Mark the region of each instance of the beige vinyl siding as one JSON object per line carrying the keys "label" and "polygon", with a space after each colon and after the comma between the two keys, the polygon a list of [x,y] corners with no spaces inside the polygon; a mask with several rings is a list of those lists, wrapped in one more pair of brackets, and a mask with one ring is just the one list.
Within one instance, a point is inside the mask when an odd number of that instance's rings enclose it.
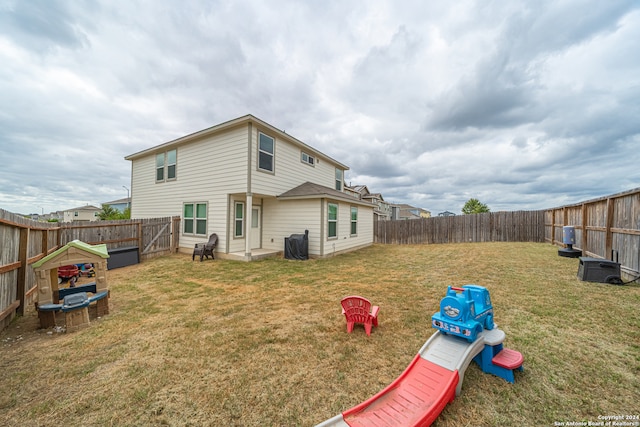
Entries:
{"label": "beige vinyl siding", "polygon": [[[278,250],[284,250],[284,238],[294,234],[302,234],[305,230],[309,230],[309,256],[323,257],[357,248],[371,245],[373,241],[373,207],[358,206],[358,236],[351,236],[350,231],[351,222],[350,213],[351,204],[323,199],[282,200],[272,199],[265,199],[263,203],[264,221],[262,225],[263,235],[263,248]],[[327,240],[327,216],[326,211],[328,203],[338,203],[338,233],[337,238]]]}
{"label": "beige vinyl siding", "polygon": [[263,237],[262,244],[265,249],[284,250],[284,238],[288,237],[292,234],[303,234],[305,230],[309,230],[309,255],[320,256],[321,238],[320,210],[322,205],[320,199],[298,200],[280,201],[276,199],[263,199],[263,216],[264,220],[262,224]]}
{"label": "beige vinyl siding", "polygon": [[[183,203],[207,203],[207,234],[217,233],[219,238],[218,247],[219,252],[244,252],[246,248],[246,235],[241,238],[234,238],[234,202],[239,201],[245,202],[245,226],[250,208],[246,203],[247,193],[253,194],[253,204],[261,206],[261,248],[283,251],[285,237],[309,230],[309,255],[319,257],[368,245],[373,242],[373,210],[367,207],[358,207],[358,236],[350,236],[350,206],[348,202],[339,202],[338,239],[326,240],[326,202],[319,198],[288,200],[277,200],[277,196],[308,181],[330,188],[335,188],[335,170],[345,166],[308,146],[248,116],[249,120],[242,119],[235,123],[221,125],[215,130],[204,130],[127,157],[132,161],[132,218],[143,218],[178,215],[182,217]],[[176,180],[156,183],[156,155],[173,149],[177,149]],[[274,138],[274,172],[270,173],[257,169],[259,132]],[[180,245],[185,251],[193,248],[193,244],[204,241],[207,236],[180,235]],[[301,161],[302,152],[315,157],[314,166]]]}
{"label": "beige vinyl siding", "polygon": [[234,235],[235,227],[235,206],[236,202],[242,202],[244,205],[244,223],[246,227],[247,216],[247,209],[246,198],[242,196],[231,196],[228,208],[226,214],[229,219],[229,252],[240,252],[244,253],[246,249],[246,235],[245,237],[246,229],[243,229],[243,237],[237,239]]}
{"label": "beige vinyl siding", "polygon": [[327,209],[328,203],[333,203],[338,205],[338,215],[337,238],[328,239],[327,234],[328,232],[327,225],[324,226],[324,234],[323,236],[325,249],[324,250],[326,256],[373,244],[373,207],[358,206],[358,232],[356,236],[351,236],[351,207],[355,205],[340,201],[325,200],[323,204],[324,214],[324,221],[327,222]]}
{"label": "beige vinyl siding", "polygon": [[[352,245],[359,246],[367,246],[373,244],[374,238],[373,227],[374,229],[374,211],[373,207],[369,208],[358,206],[358,215],[357,236],[350,236]],[[347,233],[350,233],[350,215],[348,215],[347,224]]]}
{"label": "beige vinyl siding", "polygon": [[[329,161],[308,149],[300,147],[269,132],[254,128],[254,134],[252,140],[252,192],[268,195],[279,195],[307,181],[313,182],[331,188],[335,188],[335,163]],[[258,131],[275,138],[275,160],[274,173],[269,173],[258,170],[257,165],[257,151]],[[301,151],[315,156],[315,165],[311,166],[300,161]]]}
{"label": "beige vinyl siding", "polygon": [[[102,210],[86,209],[79,208],[74,210],[64,211],[63,216],[63,222],[84,221],[96,221],[100,218],[96,214],[96,212],[100,212]],[[76,211],[78,214],[78,216],[75,215]]]}
{"label": "beige vinyl siding", "polygon": [[[219,237],[218,249],[225,251],[227,225],[226,221],[227,193],[242,193],[246,192],[247,160],[247,127],[240,127],[218,135],[182,145],[177,146],[177,179],[169,182],[155,183],[155,153],[132,161],[132,218],[144,218],[177,215],[182,216],[182,207],[184,202],[206,202],[208,206],[208,234],[217,233]],[[181,247],[191,247],[195,243],[203,241],[201,236],[180,236]]]}

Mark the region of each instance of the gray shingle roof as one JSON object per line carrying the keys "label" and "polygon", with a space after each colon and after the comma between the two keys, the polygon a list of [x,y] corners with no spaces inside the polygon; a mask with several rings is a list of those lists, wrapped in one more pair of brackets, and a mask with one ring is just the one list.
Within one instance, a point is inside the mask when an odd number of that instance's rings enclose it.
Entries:
{"label": "gray shingle roof", "polygon": [[346,201],[355,204],[370,206],[374,206],[370,203],[367,203],[340,191],[319,184],[308,182],[306,182],[285,192],[277,196],[278,199],[298,199],[321,198],[326,198],[334,200]]}

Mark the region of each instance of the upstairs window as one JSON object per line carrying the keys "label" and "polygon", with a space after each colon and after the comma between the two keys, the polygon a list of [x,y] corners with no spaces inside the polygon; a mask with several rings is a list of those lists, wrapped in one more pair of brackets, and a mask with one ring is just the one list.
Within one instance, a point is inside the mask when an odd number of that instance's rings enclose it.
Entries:
{"label": "upstairs window", "polygon": [[304,163],[313,166],[315,165],[315,158],[312,156],[304,152],[301,152],[301,159],[302,163]]}
{"label": "upstairs window", "polygon": [[177,159],[177,152],[176,149],[161,153],[156,154],[156,182],[162,182],[176,179]]}
{"label": "upstairs window", "polygon": [[263,171],[274,172],[274,155],[275,143],[275,139],[262,133],[259,133],[258,161],[258,168]]}
{"label": "upstairs window", "polygon": [[156,155],[156,181],[161,182],[159,181],[164,181],[165,157],[165,153],[160,153]]}
{"label": "upstairs window", "polygon": [[342,191],[343,187],[343,171],[340,169],[335,168],[335,189],[339,191]]}
{"label": "upstairs window", "polygon": [[177,156],[176,150],[171,150],[167,152],[167,180],[171,180],[176,178],[176,174]]}

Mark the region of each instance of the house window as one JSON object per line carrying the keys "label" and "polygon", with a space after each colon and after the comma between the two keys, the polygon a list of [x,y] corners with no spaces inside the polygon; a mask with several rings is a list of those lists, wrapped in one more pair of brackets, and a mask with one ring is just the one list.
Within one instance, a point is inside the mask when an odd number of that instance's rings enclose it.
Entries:
{"label": "house window", "polygon": [[207,203],[185,203],[183,209],[183,234],[200,235],[207,235]]}
{"label": "house window", "polygon": [[156,182],[162,182],[166,180],[176,180],[177,156],[177,152],[175,149],[166,152],[160,153],[156,155]]}
{"label": "house window", "polygon": [[235,202],[235,228],[234,237],[238,238],[243,237],[244,233],[244,202]]}
{"label": "house window", "polygon": [[74,212],[74,217],[78,217],[79,216],[79,212],[77,211]]}
{"label": "house window", "polygon": [[164,181],[164,176],[165,156],[164,152],[156,155],[156,181]]}
{"label": "house window", "polygon": [[358,208],[356,207],[351,207],[351,235],[353,236],[357,235],[357,228],[358,212]]}
{"label": "house window", "polygon": [[275,139],[259,132],[259,137],[258,168],[261,170],[272,172],[274,171],[274,153],[275,143]]}
{"label": "house window", "polygon": [[176,178],[176,174],[177,154],[175,149],[167,152],[167,180],[172,180]]}
{"label": "house window", "polygon": [[315,162],[315,158],[312,156],[304,152],[301,152],[301,161],[312,166],[314,166]]}
{"label": "house window", "polygon": [[343,171],[340,169],[335,168],[335,189],[339,191],[342,191],[343,177]]}
{"label": "house window", "polygon": [[330,203],[328,205],[328,238],[337,238],[338,205]]}

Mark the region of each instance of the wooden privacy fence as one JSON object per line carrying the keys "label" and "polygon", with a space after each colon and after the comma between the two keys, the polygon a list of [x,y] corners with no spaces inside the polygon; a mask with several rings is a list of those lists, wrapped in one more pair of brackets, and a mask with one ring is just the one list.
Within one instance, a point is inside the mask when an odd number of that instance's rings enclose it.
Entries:
{"label": "wooden privacy fence", "polygon": [[48,223],[33,221],[0,209],[0,331],[4,328],[16,314],[23,314],[26,306],[34,303],[36,287],[35,276],[30,265],[71,241],[77,239],[90,244],[106,244],[109,250],[126,247],[137,247],[140,261],[164,254],[177,251],[179,244],[180,217],[173,217],[129,220],[61,223]]}
{"label": "wooden privacy fence", "polygon": [[544,227],[545,211],[517,211],[513,212],[501,212],[454,216],[426,218],[396,221],[376,221],[374,227],[374,239],[375,243],[398,244],[424,244],[503,241],[508,242],[544,242]]}
{"label": "wooden privacy fence", "polygon": [[555,245],[563,245],[562,235],[563,227],[569,225],[575,228],[576,243],[572,247],[582,250],[584,256],[606,259],[611,259],[612,253],[616,253],[625,281],[640,275],[640,188],[632,190],[579,203],[540,211],[526,211],[502,212],[396,221],[377,221],[374,225],[374,241],[379,243],[398,244],[449,243],[502,241],[515,242],[548,242]]}
{"label": "wooden privacy fence", "polygon": [[545,240],[553,244],[562,245],[563,239],[563,226],[574,226],[576,242],[573,247],[583,251],[583,256],[611,259],[612,251],[617,251],[622,272],[630,276],[636,276],[640,270],[640,187],[633,190],[575,204],[547,210],[545,214]]}

